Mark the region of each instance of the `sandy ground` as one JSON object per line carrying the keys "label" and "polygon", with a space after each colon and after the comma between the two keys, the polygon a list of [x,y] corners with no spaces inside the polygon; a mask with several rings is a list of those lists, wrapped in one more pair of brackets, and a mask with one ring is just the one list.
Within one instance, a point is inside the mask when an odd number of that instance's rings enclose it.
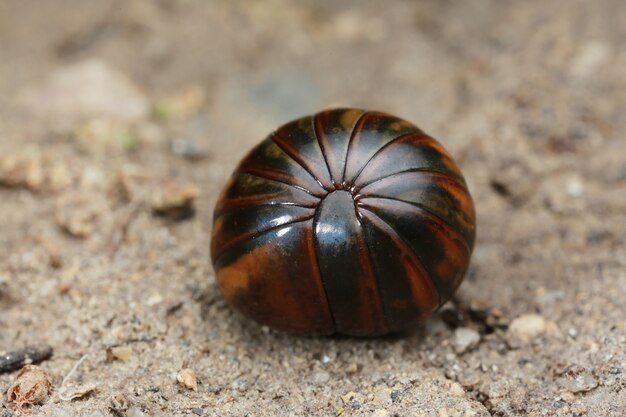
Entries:
{"label": "sandy ground", "polygon": [[[0,4],[0,206],[0,351],[10,352],[30,344],[48,343],[55,355],[41,364],[55,387],[55,395],[32,411],[43,416],[476,416],[624,416],[626,412],[626,246],[626,116],[626,4],[622,1],[316,1],[162,1],[3,0]],[[455,303],[412,334],[380,339],[304,338],[279,334],[248,321],[227,307],[217,290],[208,254],[212,209],[216,196],[239,158],[274,127],[294,117],[338,105],[384,110],[411,120],[442,141],[461,164],[478,208],[478,240],[471,267]],[[194,217],[180,221],[154,216],[152,207],[159,192],[167,198],[187,183],[198,188]],[[6,395],[18,372],[0,374],[0,417],[15,416]],[[199,380],[196,392],[177,383],[176,375],[182,368],[193,368]],[[63,385],[64,378],[85,354],[86,358]]]}

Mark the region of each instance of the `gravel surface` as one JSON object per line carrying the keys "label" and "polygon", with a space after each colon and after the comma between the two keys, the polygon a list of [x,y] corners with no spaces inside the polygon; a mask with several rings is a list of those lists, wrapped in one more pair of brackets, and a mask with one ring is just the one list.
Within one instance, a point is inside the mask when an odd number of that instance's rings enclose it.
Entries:
{"label": "gravel surface", "polygon": [[[591,1],[324,1],[81,0],[3,0],[0,9],[0,353],[16,352],[28,346],[51,345],[55,355],[39,364],[55,391],[32,411],[41,416],[451,416],[625,416],[626,404],[626,142],[626,3],[620,0]],[[276,126],[292,118],[340,105],[388,111],[413,122],[442,141],[462,167],[478,209],[478,240],[468,275],[455,300],[424,326],[408,334],[379,339],[308,338],[276,333],[242,317],[227,306],[217,290],[208,254],[212,208],[222,185],[242,155]],[[8,398],[18,370],[0,374],[0,417],[19,416]]]}

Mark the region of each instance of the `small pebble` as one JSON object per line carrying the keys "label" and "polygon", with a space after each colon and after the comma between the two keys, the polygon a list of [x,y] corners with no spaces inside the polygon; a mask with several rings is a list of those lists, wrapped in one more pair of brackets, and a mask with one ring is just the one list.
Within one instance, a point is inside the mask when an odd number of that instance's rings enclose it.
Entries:
{"label": "small pebble", "polygon": [[386,406],[391,405],[392,401],[391,394],[392,390],[388,387],[384,387],[375,392],[373,402],[377,405]]}
{"label": "small pebble", "polygon": [[567,191],[569,196],[575,198],[577,198],[582,196],[584,191],[584,187],[580,179],[576,178],[572,178],[567,184]]}
{"label": "small pebble", "polygon": [[453,342],[455,351],[460,354],[465,352],[477,346],[481,339],[480,335],[477,331],[470,328],[464,327],[460,327],[455,330],[454,335],[454,342]]}
{"label": "small pebble", "polygon": [[344,404],[348,406],[352,406],[355,404],[361,405],[365,400],[365,397],[361,394],[356,392],[350,392],[341,397]]}
{"label": "small pebble", "polygon": [[196,415],[202,417],[208,416],[207,415],[203,409],[199,407],[193,407],[195,408],[191,408],[191,412]]}
{"label": "small pebble", "polygon": [[127,362],[131,357],[133,352],[131,347],[127,346],[118,346],[111,348],[110,353],[111,351],[111,356],[115,359],[125,362]]}
{"label": "small pebble", "polygon": [[318,371],[313,374],[312,381],[314,384],[319,386],[324,385],[330,380],[330,375],[328,372],[322,371]]}
{"label": "small pebble", "polygon": [[462,386],[458,383],[455,382],[451,384],[450,388],[450,392],[455,396],[459,397],[463,397],[465,396],[465,392]]}
{"label": "small pebble", "polygon": [[207,416],[207,415],[202,408],[195,407],[190,410],[196,415],[203,417]]}
{"label": "small pebble", "polygon": [[188,389],[195,391],[197,391],[197,377],[195,372],[191,368],[187,368],[179,371],[176,378],[179,384]]}
{"label": "small pebble", "polygon": [[346,366],[345,371],[348,374],[356,374],[358,371],[358,364],[354,362]]}
{"label": "small pebble", "polygon": [[147,417],[147,414],[137,407],[133,406],[134,407],[130,407],[126,412],[126,416],[129,417]]}
{"label": "small pebble", "polygon": [[572,366],[566,373],[566,378],[565,385],[567,389],[574,393],[585,392],[592,390],[598,386],[598,382],[593,376],[586,368],[578,366]]}
{"label": "small pebble", "polygon": [[156,293],[152,295],[146,300],[146,304],[151,307],[160,304],[162,301],[163,303],[163,297],[161,294],[157,293]]}
{"label": "small pebble", "polygon": [[546,321],[542,316],[535,314],[526,314],[528,315],[523,315],[513,320],[509,327],[507,335],[507,341],[511,347],[518,347],[524,344],[527,344],[546,331]]}

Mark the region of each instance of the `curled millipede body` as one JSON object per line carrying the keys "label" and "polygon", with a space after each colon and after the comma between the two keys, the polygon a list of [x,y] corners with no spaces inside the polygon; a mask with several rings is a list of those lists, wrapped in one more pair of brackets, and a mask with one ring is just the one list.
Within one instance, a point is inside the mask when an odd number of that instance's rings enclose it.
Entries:
{"label": "curled millipede body", "polygon": [[427,318],[450,298],[460,284],[467,269],[475,238],[475,215],[473,202],[460,169],[440,143],[410,123],[389,114],[353,109],[337,109],[298,119],[279,128],[257,146],[241,161],[218,200],[214,213],[211,252],[219,286],[228,301],[245,314],[262,323],[278,329],[309,334],[340,334],[356,336],[377,336],[406,329]]}

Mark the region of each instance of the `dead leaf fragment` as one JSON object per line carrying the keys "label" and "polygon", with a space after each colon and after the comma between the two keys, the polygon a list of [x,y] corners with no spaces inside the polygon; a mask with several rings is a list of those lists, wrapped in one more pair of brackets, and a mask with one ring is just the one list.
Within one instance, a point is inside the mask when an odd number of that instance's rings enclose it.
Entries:
{"label": "dead leaf fragment", "polygon": [[180,385],[188,389],[192,390],[197,391],[197,378],[196,374],[191,368],[186,368],[179,371],[176,378]]}
{"label": "dead leaf fragment", "polygon": [[64,387],[63,392],[59,392],[60,398],[64,401],[70,401],[75,399],[84,397],[97,389],[98,385],[95,383],[89,383],[84,385],[75,387],[73,386]]}
{"label": "dead leaf fragment", "polygon": [[171,182],[165,184],[158,188],[152,193],[151,204],[152,209],[155,214],[177,220],[182,220],[191,217],[194,212],[194,203],[199,194],[199,190],[194,184],[180,184]]}
{"label": "dead leaf fragment", "polygon": [[74,178],[67,165],[61,163],[48,160],[38,153],[26,153],[24,154],[16,154],[0,155],[0,186],[10,188],[23,188],[33,192],[58,191],[68,188],[74,182]]}
{"label": "dead leaf fragment", "polygon": [[8,391],[7,396],[9,402],[14,409],[26,414],[30,413],[31,406],[45,403],[50,396],[53,390],[53,386],[47,373],[40,367],[33,365],[26,365],[17,375],[15,381]]}

